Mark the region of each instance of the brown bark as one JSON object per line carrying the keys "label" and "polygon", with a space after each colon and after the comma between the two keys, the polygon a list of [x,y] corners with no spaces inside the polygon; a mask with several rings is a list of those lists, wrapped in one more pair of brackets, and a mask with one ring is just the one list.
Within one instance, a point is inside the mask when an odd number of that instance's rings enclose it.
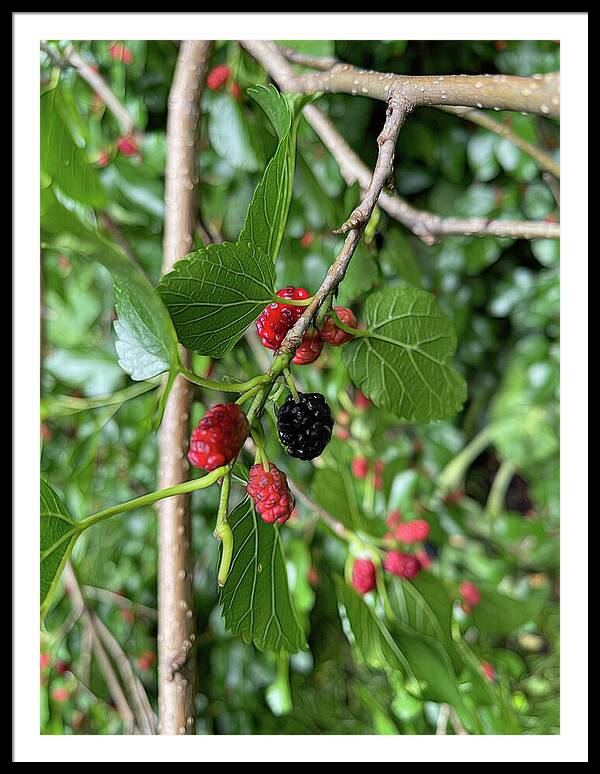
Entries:
{"label": "brown bark", "polygon": [[[195,734],[195,629],[193,599],[193,566],[190,503],[189,494],[164,500],[158,506],[158,673],[160,734]],[[163,272],[169,271],[175,262],[192,250],[195,222],[196,144],[199,116],[198,102],[205,78],[212,45],[210,41],[182,41],[168,105],[167,134],[167,159],[165,179],[165,219]],[[189,436],[189,417],[192,392],[187,382],[178,376],[171,392],[164,415],[160,435],[159,488],[173,486],[188,479],[187,448]]]}

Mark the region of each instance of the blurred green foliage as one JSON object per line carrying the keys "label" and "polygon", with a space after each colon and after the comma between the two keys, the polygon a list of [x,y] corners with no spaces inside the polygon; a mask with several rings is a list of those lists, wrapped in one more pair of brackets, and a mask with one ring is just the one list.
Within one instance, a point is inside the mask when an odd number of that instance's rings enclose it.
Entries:
{"label": "blurred green foliage", "polygon": [[[454,623],[477,669],[483,660],[493,664],[498,678],[493,685],[463,673],[458,688],[468,682],[480,733],[555,734],[559,729],[558,678],[558,370],[559,308],[558,243],[452,236],[429,248],[381,213],[377,238],[360,247],[339,298],[361,317],[365,294],[372,289],[410,285],[430,290],[455,327],[459,343],[456,361],[468,381],[469,399],[462,413],[451,420],[411,427],[371,408],[359,409],[338,350],[328,349],[315,366],[297,373],[300,388],[325,393],[336,415],[338,438],[330,456],[348,469],[355,455],[384,461],[383,488],[375,490],[362,480],[350,484],[364,511],[382,523],[393,508],[415,518],[434,489],[437,475],[483,427],[490,427],[494,444],[470,462],[464,498],[448,497],[427,513],[435,555],[429,572],[453,592],[463,578],[477,582],[485,600],[472,618],[455,606]],[[290,587],[308,637],[309,650],[289,657],[260,652],[225,631],[216,595],[217,543],[211,538],[218,496],[213,488],[193,495],[195,578],[198,659],[197,732],[203,734],[434,734],[442,698],[423,698],[410,679],[388,674],[357,659],[343,628],[333,576],[343,574],[348,551],[300,501],[298,515],[284,530]],[[82,257],[77,235],[43,193],[42,198],[43,280],[42,471],[77,518],[156,488],[157,438],[149,427],[157,396],[153,390],[121,403],[68,413],[57,408],[65,398],[87,399],[111,394],[132,384],[118,366],[114,344],[112,283],[105,268]],[[143,133],[137,156],[118,154],[119,124],[72,68],[57,72],[46,54],[41,54],[42,90],[59,78],[60,112],[80,155],[94,164],[105,153],[107,163],[93,170],[106,194],[106,210],[154,285],[160,277],[167,100],[178,49],[174,41],[124,41],[132,62],[114,61],[108,41],[81,41],[76,45],[86,60],[96,65]],[[556,205],[534,162],[506,141],[456,117],[432,110],[419,110],[403,128],[397,150],[396,188],[414,204],[443,215],[530,218],[554,217]],[[90,603],[128,655],[156,711],[155,617],[157,560],[155,515],[149,508],[99,525],[81,537],[72,556]],[[238,102],[226,88],[203,94],[199,155],[199,198],[203,227],[232,241],[238,237],[252,192],[277,142],[263,111],[243,94]],[[277,267],[278,283],[317,288],[340,243],[331,233],[355,204],[356,190],[347,190],[336,164],[309,127],[300,122],[294,196]],[[109,694],[78,622],[71,620],[71,598],[61,592],[47,620],[41,643],[51,662],[42,668],[41,727],[43,734],[110,734],[124,731]],[[525,75],[559,69],[559,46],[550,41],[321,41],[305,44],[317,55],[332,55],[361,66],[400,73],[502,72]],[[384,106],[366,99],[333,94],[320,102],[365,162],[373,164]],[[523,137],[557,155],[558,123],[533,116],[494,114]],[[227,62],[242,89],[265,81],[264,73],[235,43],[217,42],[213,62]],[[320,505],[335,509],[319,479],[325,471],[289,458],[284,462],[290,478]],[[260,370],[253,349],[243,342],[216,365],[217,370],[248,380]],[[496,474],[506,462],[515,466],[499,512],[491,517],[485,506]],[[274,432],[266,434],[271,459],[282,457]],[[198,420],[209,397],[198,392],[192,421]],[[197,358],[198,373],[207,370],[207,358]]]}

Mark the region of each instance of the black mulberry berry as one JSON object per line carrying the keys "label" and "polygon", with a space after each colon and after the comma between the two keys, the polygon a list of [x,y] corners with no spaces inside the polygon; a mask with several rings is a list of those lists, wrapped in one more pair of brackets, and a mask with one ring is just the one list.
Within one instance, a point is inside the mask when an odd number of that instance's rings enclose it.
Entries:
{"label": "black mulberry berry", "polygon": [[280,440],[290,456],[306,460],[311,460],[320,455],[330,441],[334,422],[330,408],[322,394],[317,393],[299,394],[299,402],[290,394],[277,413],[277,424]]}

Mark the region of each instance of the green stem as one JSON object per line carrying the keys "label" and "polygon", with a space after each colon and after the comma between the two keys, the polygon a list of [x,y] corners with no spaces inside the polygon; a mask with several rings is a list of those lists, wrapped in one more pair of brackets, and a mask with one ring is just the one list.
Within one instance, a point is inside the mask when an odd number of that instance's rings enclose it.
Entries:
{"label": "green stem", "polygon": [[449,491],[462,487],[465,474],[468,468],[480,453],[485,450],[490,443],[490,437],[489,430],[486,428],[474,437],[468,445],[464,447],[458,455],[443,469],[438,478],[438,488],[442,495]]}
{"label": "green stem", "polygon": [[283,374],[287,384],[294,398],[294,400],[297,404],[299,401],[299,395],[291,374],[289,367],[288,367],[283,370]]}
{"label": "green stem", "polygon": [[229,472],[223,479],[218,512],[214,535],[222,543],[222,550],[218,573],[218,584],[221,588],[225,583],[230,569],[233,551],[233,533],[227,521],[230,486],[230,477]]}
{"label": "green stem", "polygon": [[263,389],[263,385],[260,384],[243,393],[235,402],[237,405],[241,405],[251,398],[253,398],[259,392]]}
{"label": "green stem", "polygon": [[269,473],[269,467],[268,458],[265,450],[263,433],[260,427],[255,425],[251,430],[251,435],[257,449],[259,462],[263,465],[265,472]]}
{"label": "green stem", "polygon": [[226,392],[230,392],[243,393],[250,390],[256,386],[265,384],[269,379],[268,374],[262,374],[248,381],[239,383],[235,381],[231,383],[206,379],[194,373],[181,364],[180,366],[180,374],[189,381],[204,388]]}
{"label": "green stem", "polygon": [[515,471],[515,466],[510,461],[503,461],[497,472],[490,490],[485,509],[493,521],[496,517],[500,516],[504,509],[504,504],[507,491],[509,487]]}
{"label": "green stem", "polygon": [[273,297],[273,301],[280,304],[285,305],[297,306],[302,307],[307,307],[312,303],[314,296],[309,297],[305,299],[283,299],[282,297],[275,295]]}
{"label": "green stem", "polygon": [[82,531],[117,514],[131,511],[149,505],[166,498],[192,492],[210,486],[229,472],[229,466],[222,466],[202,477],[160,490],[155,491],[123,503],[110,507],[88,517],[77,523],[77,531]]}
{"label": "green stem", "polygon": [[91,398],[80,398],[64,395],[45,398],[41,400],[41,419],[43,420],[49,417],[65,416],[92,409],[113,405],[118,405],[158,387],[159,380],[152,382],[143,382],[132,385],[110,395]]}
{"label": "green stem", "polygon": [[361,329],[353,328],[349,326],[342,322],[335,311],[331,310],[327,316],[331,318],[334,321],[335,325],[343,331],[348,333],[355,337],[368,337],[372,335],[371,331],[367,329]]}

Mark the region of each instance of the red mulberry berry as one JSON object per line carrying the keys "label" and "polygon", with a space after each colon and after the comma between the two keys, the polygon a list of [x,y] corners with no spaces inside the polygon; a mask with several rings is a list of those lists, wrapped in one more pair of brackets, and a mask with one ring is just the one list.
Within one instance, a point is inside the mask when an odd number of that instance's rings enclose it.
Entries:
{"label": "red mulberry berry", "polygon": [[215,405],[205,414],[192,434],[188,454],[188,458],[191,464],[204,470],[211,471],[228,463],[237,456],[243,445],[249,431],[249,425],[245,415],[239,406],[234,403]]}
{"label": "red mulberry berry", "polygon": [[368,464],[367,460],[363,457],[358,457],[352,460],[352,470],[355,477],[359,479],[363,479],[366,477],[368,469]]}
{"label": "red mulberry berry", "polygon": [[465,612],[469,612],[481,602],[481,593],[478,587],[470,581],[463,581],[459,587],[459,592],[463,600],[463,609]]}
{"label": "red mulberry berry", "polygon": [[352,570],[352,585],[359,593],[364,594],[368,593],[376,587],[376,567],[370,559],[355,559]]}
{"label": "red mulberry berry", "polygon": [[254,465],[250,470],[247,491],[254,503],[255,509],[266,523],[276,522],[283,525],[290,517],[294,508],[294,498],[289,489],[286,477],[277,467],[269,462],[269,469],[267,473],[262,464]]}
{"label": "red mulberry berry", "polygon": [[114,43],[108,47],[109,56],[110,56],[112,60],[121,62],[127,65],[133,63],[133,55],[130,49],[121,43]]}
{"label": "red mulberry berry", "polygon": [[306,249],[310,247],[314,241],[315,237],[314,233],[312,231],[308,231],[303,234],[299,241],[301,246]]}
{"label": "red mulberry berry", "polygon": [[52,699],[57,702],[61,703],[65,702],[69,699],[70,695],[69,691],[65,687],[60,687],[53,690],[52,695]]}
{"label": "red mulberry berry", "polygon": [[363,392],[359,390],[356,395],[355,399],[355,403],[356,407],[360,410],[364,410],[370,407],[371,403],[369,399],[365,396]]}
{"label": "red mulberry berry", "polygon": [[[320,333],[321,338],[333,346],[339,346],[350,341],[354,338],[353,335],[346,332],[336,326],[334,319],[328,318]],[[338,306],[335,310],[341,322],[350,327],[356,328],[357,324],[356,317],[350,309]]]}
{"label": "red mulberry berry", "polygon": [[291,363],[298,365],[304,365],[314,362],[319,356],[323,348],[323,342],[317,334],[313,335],[307,334],[304,337],[302,342],[297,349]]}
{"label": "red mulberry berry", "polygon": [[226,65],[222,64],[214,67],[208,74],[206,84],[208,88],[213,91],[219,90],[227,81],[230,75],[230,68]]}
{"label": "red mulberry berry", "polygon": [[402,578],[411,579],[417,576],[421,569],[421,564],[415,556],[397,551],[389,551],[386,555],[384,561],[384,568],[389,572]]}
{"label": "red mulberry berry", "polygon": [[429,569],[433,561],[425,549],[419,549],[414,552],[416,557],[419,561],[421,565],[422,569],[426,570]]}
{"label": "red mulberry berry", "polygon": [[119,153],[125,156],[134,156],[138,155],[139,151],[138,145],[136,139],[132,136],[125,137],[121,137],[117,142],[117,149]]}
{"label": "red mulberry berry", "polygon": [[[278,349],[287,333],[302,314],[304,307],[288,305],[283,303],[273,302],[262,313],[256,321],[256,328],[262,344],[266,347],[274,350]],[[309,298],[309,293],[304,289],[290,286],[277,291],[277,297],[300,300]]]}
{"label": "red mulberry berry", "polygon": [[399,510],[395,510],[390,512],[387,518],[386,522],[387,526],[393,529],[398,525],[402,518],[402,514]]}
{"label": "red mulberry berry", "polygon": [[426,540],[429,534],[430,528],[428,522],[422,519],[419,519],[399,524],[395,530],[395,537],[402,542],[408,544],[420,543]]}
{"label": "red mulberry berry", "polygon": [[484,675],[488,681],[492,682],[496,682],[496,671],[494,667],[491,663],[487,662],[481,662],[481,669]]}
{"label": "red mulberry berry", "polygon": [[242,90],[239,84],[234,81],[230,87],[230,92],[233,97],[236,101],[240,101],[242,96]]}

